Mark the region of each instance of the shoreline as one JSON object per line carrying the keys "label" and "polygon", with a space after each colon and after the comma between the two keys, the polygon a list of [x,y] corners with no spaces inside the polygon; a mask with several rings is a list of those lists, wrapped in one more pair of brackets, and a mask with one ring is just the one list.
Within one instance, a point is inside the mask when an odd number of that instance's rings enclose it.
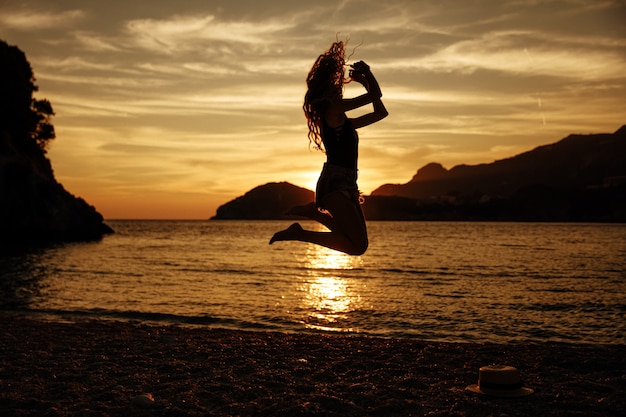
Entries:
{"label": "shoreline", "polygon": [[[103,416],[148,415],[153,416],[304,415],[349,416],[381,415],[424,416],[551,415],[626,416],[626,345],[588,345],[553,343],[523,343],[511,344],[432,342],[413,339],[393,339],[337,334],[306,334],[140,324],[114,321],[87,321],[75,323],[49,322],[16,315],[5,315],[0,326],[0,414],[16,416]],[[536,390],[530,397],[507,399],[486,397],[464,390],[468,385],[476,383],[480,366],[506,363],[519,369],[525,385]]]}

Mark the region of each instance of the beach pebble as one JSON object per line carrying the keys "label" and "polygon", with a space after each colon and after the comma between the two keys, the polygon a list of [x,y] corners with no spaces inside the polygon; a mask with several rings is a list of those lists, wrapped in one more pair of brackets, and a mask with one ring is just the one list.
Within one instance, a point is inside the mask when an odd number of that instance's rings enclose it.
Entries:
{"label": "beach pebble", "polygon": [[131,404],[132,405],[138,408],[148,408],[153,406],[154,404],[154,397],[149,393],[144,393],[146,394],[141,394],[132,399]]}

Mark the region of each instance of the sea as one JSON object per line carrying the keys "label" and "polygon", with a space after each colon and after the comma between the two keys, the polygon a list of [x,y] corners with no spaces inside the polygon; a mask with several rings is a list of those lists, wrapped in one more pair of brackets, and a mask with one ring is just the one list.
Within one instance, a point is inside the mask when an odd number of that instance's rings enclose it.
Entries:
{"label": "sea", "polygon": [[[371,246],[364,255],[355,257],[303,242],[268,242],[273,233],[290,225],[288,221],[114,221],[106,222],[117,232],[96,242],[63,244],[0,256],[0,317],[18,313],[44,320],[70,321],[109,320],[148,324],[305,333],[336,333],[364,336],[422,339],[427,341],[517,343],[522,342],[558,342],[580,344],[626,344],[626,224],[443,222],[367,222]],[[311,222],[301,222],[306,229],[323,230],[321,225]]]}

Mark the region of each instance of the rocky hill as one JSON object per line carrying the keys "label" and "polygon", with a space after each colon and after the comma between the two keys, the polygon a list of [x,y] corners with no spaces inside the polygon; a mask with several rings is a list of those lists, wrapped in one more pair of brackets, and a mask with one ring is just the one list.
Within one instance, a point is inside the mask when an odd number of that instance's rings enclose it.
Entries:
{"label": "rocky hill", "polygon": [[[419,169],[414,177],[406,184],[385,184],[366,196],[363,208],[367,219],[374,220],[469,220],[492,221],[535,221],[626,222],[626,125],[612,134],[572,135],[553,144],[542,146],[516,156],[487,164],[473,165],[459,165],[447,171],[441,164],[431,163]],[[292,206],[313,201],[313,192],[282,182],[279,188],[275,183],[259,187],[218,209],[217,219],[271,219],[284,218],[284,213]]]}
{"label": "rocky hill", "polygon": [[52,242],[92,240],[113,232],[103,221],[103,217],[91,206],[82,199],[71,194],[55,179],[52,166],[46,155],[47,144],[56,136],[49,118],[54,115],[51,104],[46,100],[37,100],[32,97],[37,88],[32,70],[23,52],[16,47],[0,41],[0,142],[0,248],[4,249],[18,246]]}
{"label": "rocky hill", "polygon": [[291,184],[286,182],[270,183],[255,188],[243,195],[219,207],[215,215],[211,220],[225,220],[240,219],[251,220],[268,219],[272,220],[291,218],[284,213],[294,206],[303,205],[313,201],[314,197],[314,192]]}
{"label": "rocky hill", "polygon": [[447,170],[439,164],[430,164],[420,169],[414,177],[406,184],[385,184],[372,192],[372,196],[398,196],[416,199],[425,199],[445,196],[461,198],[468,197],[491,198],[511,197],[524,188],[540,186],[563,189],[583,189],[606,186],[626,179],[626,126],[611,134],[571,135],[556,143],[539,147],[516,156],[491,163],[471,166],[459,165]]}

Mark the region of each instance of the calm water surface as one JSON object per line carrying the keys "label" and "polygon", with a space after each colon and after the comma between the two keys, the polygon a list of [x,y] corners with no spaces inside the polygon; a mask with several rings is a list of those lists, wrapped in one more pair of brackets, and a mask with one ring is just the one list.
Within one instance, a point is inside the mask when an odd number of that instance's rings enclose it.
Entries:
{"label": "calm water surface", "polygon": [[[574,343],[626,343],[626,225],[576,224],[369,222],[371,246],[365,256],[352,257],[306,243],[266,243],[275,231],[287,226],[289,222],[109,221],[117,233],[95,243],[69,244],[24,255],[0,257],[0,309],[66,320],[97,318],[261,330],[343,332],[390,337],[408,337],[444,341],[560,341]],[[316,224],[303,222],[306,227],[314,228]]]}

